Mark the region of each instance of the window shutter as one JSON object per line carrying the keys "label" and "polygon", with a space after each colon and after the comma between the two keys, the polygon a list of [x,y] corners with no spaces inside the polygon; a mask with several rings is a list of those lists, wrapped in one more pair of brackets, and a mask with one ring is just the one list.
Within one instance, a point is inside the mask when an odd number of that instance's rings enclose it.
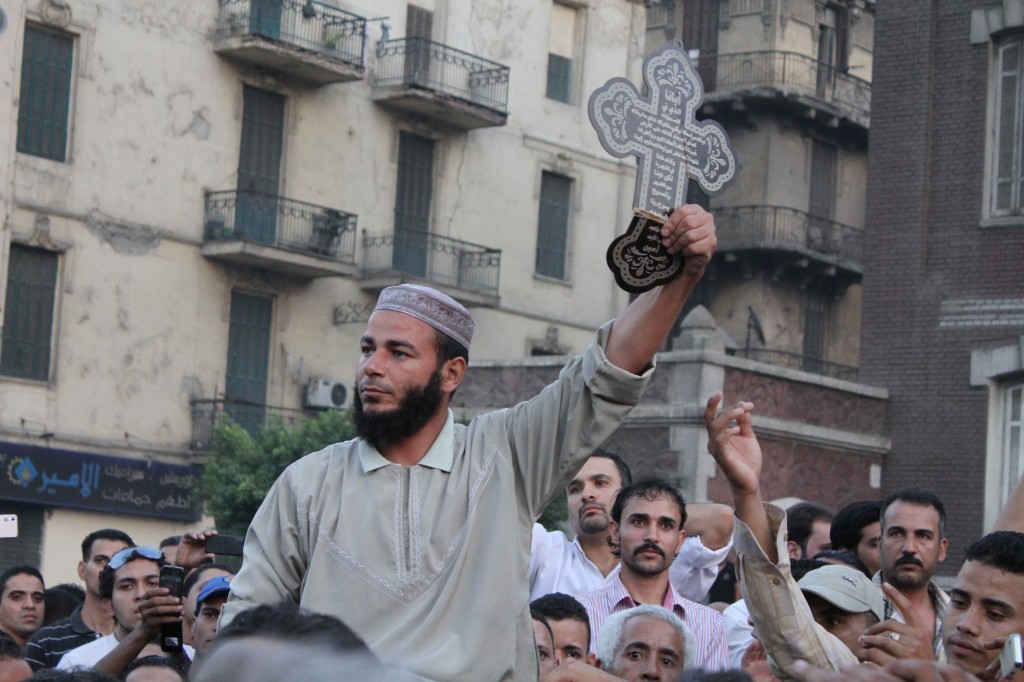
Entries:
{"label": "window shutter", "polygon": [[66,160],[67,135],[74,38],[70,35],[30,24],[26,28],[24,40],[18,119],[17,151],[59,161]]}

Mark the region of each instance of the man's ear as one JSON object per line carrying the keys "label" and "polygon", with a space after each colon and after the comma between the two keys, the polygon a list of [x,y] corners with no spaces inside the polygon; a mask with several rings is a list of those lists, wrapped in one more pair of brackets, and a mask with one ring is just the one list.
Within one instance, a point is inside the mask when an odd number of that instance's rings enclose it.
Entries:
{"label": "man's ear", "polygon": [[593,667],[600,667],[600,662],[597,658],[595,653],[588,653],[586,660],[587,664]]}
{"label": "man's ear", "polygon": [[454,392],[460,385],[463,379],[467,369],[467,364],[465,358],[460,357],[456,357],[446,361],[442,366],[441,373],[442,391],[447,394]]}
{"label": "man's ear", "polygon": [[79,561],[77,568],[77,572],[79,579],[85,581],[85,574],[86,566],[84,561]]}
{"label": "man's ear", "polygon": [[801,559],[803,553],[799,544],[795,541],[789,540],[787,543],[788,554],[791,559]]}

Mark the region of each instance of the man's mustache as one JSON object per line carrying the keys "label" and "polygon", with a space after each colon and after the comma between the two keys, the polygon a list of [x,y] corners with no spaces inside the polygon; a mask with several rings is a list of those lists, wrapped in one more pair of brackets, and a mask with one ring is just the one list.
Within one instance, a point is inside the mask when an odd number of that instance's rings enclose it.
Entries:
{"label": "man's mustache", "polygon": [[654,551],[660,555],[665,559],[665,553],[663,549],[656,545],[651,543],[645,543],[634,550],[634,557],[642,552],[650,550]]}
{"label": "man's mustache", "polygon": [[918,566],[923,568],[923,563],[915,555],[911,554],[903,554],[895,563],[896,566],[907,564],[914,565]]}

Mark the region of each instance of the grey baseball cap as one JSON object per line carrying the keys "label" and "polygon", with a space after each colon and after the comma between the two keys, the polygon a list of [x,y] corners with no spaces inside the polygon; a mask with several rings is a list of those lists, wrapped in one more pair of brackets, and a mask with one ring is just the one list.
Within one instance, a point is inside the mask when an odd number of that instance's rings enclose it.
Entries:
{"label": "grey baseball cap", "polygon": [[886,619],[883,594],[880,588],[861,572],[848,566],[830,565],[810,571],[797,584],[803,592],[818,596],[842,610],[853,613],[860,613],[870,611],[876,615],[879,621]]}

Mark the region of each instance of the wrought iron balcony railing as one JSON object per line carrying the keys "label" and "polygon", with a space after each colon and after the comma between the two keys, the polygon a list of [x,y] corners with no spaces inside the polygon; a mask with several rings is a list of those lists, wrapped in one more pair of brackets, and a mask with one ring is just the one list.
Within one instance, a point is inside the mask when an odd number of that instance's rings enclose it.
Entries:
{"label": "wrought iron balcony railing", "polygon": [[848,74],[844,70],[799,53],[775,51],[759,51],[739,53],[700,55],[697,68],[705,85],[706,92],[725,93],[740,90],[752,90],[760,88],[773,88],[792,91],[835,105],[845,107],[864,117],[870,116],[871,98],[871,82]]}
{"label": "wrought iron balcony railing", "polygon": [[205,203],[205,222],[204,239],[208,241],[242,241],[269,246],[346,263],[355,263],[356,216],[345,212],[283,197],[251,191],[233,190],[227,191],[207,192]]}
{"label": "wrought iron balcony railing", "polygon": [[252,434],[262,425],[270,420],[276,420],[289,425],[293,425],[309,419],[309,414],[303,410],[273,406],[249,401],[227,398],[218,399],[193,399],[190,403],[192,423],[190,448],[194,450],[203,451],[210,450],[213,445],[213,432],[224,413]]}
{"label": "wrought iron balcony railing", "polygon": [[859,368],[793,352],[760,348],[756,349],[741,349],[733,351],[736,356],[763,363],[801,370],[825,376],[851,381],[857,381],[859,376]]}
{"label": "wrought iron balcony railing", "polygon": [[382,87],[408,85],[435,91],[502,114],[507,114],[509,67],[451,47],[422,38],[409,37],[402,39],[390,40],[379,45],[377,53],[379,59],[376,85]]}
{"label": "wrought iron balcony railing", "polygon": [[720,246],[720,250],[734,250],[748,248],[778,248],[817,253],[841,263],[846,263],[858,268],[862,262],[863,246],[863,230],[812,215],[806,212],[782,206],[750,205],[714,208]]}
{"label": "wrought iron balcony railing", "polygon": [[216,36],[220,38],[232,36],[256,35],[336,59],[363,68],[366,19],[315,0],[219,0],[219,12],[216,27]]}
{"label": "wrought iron balcony railing", "polygon": [[434,283],[490,296],[497,296],[499,292],[499,283],[501,251],[463,241],[416,230],[397,230],[391,233],[373,234],[364,232],[364,276],[394,273],[415,277]]}

